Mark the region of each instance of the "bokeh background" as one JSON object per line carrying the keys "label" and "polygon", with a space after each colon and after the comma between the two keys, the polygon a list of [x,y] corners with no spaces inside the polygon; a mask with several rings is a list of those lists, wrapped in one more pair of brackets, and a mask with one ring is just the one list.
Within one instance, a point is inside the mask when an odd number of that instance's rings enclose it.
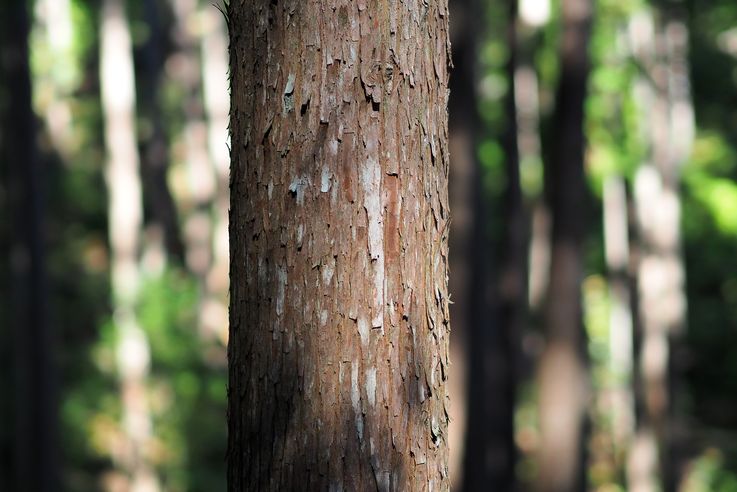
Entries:
{"label": "bokeh background", "polygon": [[[545,420],[582,429],[572,456],[582,491],[737,491],[737,2],[727,0],[450,0],[454,66],[450,101],[452,357],[451,476],[455,489],[533,491],[546,479],[546,455],[566,456],[545,434]],[[0,5],[0,249],[0,408],[0,490],[225,491],[228,250],[227,28],[222,4],[202,0],[1,0]],[[563,340],[576,352],[567,359],[547,359],[561,335],[551,327],[551,306],[570,306],[576,320]],[[556,263],[554,221],[565,223],[577,243],[570,263]],[[554,412],[560,399],[581,401],[581,415]],[[570,97],[561,97],[561,85],[568,79],[582,81]],[[570,273],[569,290],[554,283],[556,269]],[[567,34],[578,29],[581,36],[567,45]]]}

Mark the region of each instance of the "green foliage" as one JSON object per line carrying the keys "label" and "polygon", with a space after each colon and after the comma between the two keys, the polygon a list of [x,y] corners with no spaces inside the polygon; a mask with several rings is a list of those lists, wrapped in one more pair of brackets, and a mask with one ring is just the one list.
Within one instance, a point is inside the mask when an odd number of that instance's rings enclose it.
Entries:
{"label": "green foliage", "polygon": [[172,269],[148,279],[142,289],[139,312],[141,324],[149,339],[152,354],[151,385],[151,399],[154,403],[154,426],[161,448],[160,470],[167,488],[173,490],[225,490],[224,450],[226,425],[225,420],[225,391],[226,377],[224,348],[216,341],[207,341],[197,334],[197,314],[199,294],[195,280],[184,271]]}
{"label": "green foliage", "polygon": [[687,284],[688,314],[688,331],[685,342],[688,351],[689,363],[685,372],[688,393],[683,409],[692,419],[694,431],[719,430],[703,440],[709,448],[693,463],[685,490],[698,492],[703,490],[726,491],[737,490],[737,449],[729,441],[715,436],[733,434],[737,429],[737,419],[731,410],[737,405],[737,301],[737,266],[734,261],[737,227],[734,211],[737,207],[737,118],[734,109],[737,105],[737,58],[720,46],[724,33],[737,23],[737,4],[722,0],[690,3],[691,80],[698,132],[691,157],[683,171],[683,210],[682,214]]}
{"label": "green foliage", "polygon": [[[718,428],[723,432],[736,432],[737,419],[730,410],[737,404],[737,300],[737,268],[733,260],[737,229],[734,211],[737,205],[737,130],[734,107],[737,103],[735,74],[737,59],[723,46],[724,33],[737,23],[737,4],[722,0],[690,3],[691,47],[691,79],[698,131],[691,158],[683,171],[683,226],[687,281],[688,315],[689,328],[686,340],[690,362],[685,373],[689,394],[686,409],[700,428]],[[701,486],[692,490],[735,490],[734,472],[737,468],[734,458],[737,451],[711,439],[712,444],[721,448],[705,453],[696,463],[694,476],[700,477]]]}
{"label": "green foliage", "polygon": [[633,62],[626,46],[626,23],[640,2],[613,2],[606,0],[599,0],[592,34],[591,49],[592,67],[589,86],[589,93],[586,103],[586,130],[589,149],[587,168],[593,191],[600,198],[603,181],[609,175],[631,176],[645,156],[646,142],[642,141],[639,130],[643,118],[634,101],[634,84],[638,75],[638,69]]}
{"label": "green foliage", "polygon": [[685,482],[684,491],[689,492],[737,492],[737,475],[725,467],[725,461],[723,453],[717,449],[710,448],[703,453],[692,463]]}
{"label": "green foliage", "polygon": [[584,320],[587,332],[589,345],[588,351],[594,363],[594,383],[600,386],[604,385],[608,376],[606,371],[607,363],[609,359],[609,319],[610,303],[607,283],[601,275],[592,275],[585,279],[583,287],[584,305]]}
{"label": "green foliage", "polygon": [[167,270],[162,275],[148,278],[143,287],[140,295],[139,320],[147,334],[151,345],[157,356],[155,363],[161,363],[165,368],[187,363],[200,355],[197,353],[199,341],[195,331],[196,323],[196,312],[198,295],[194,281],[181,270]]}
{"label": "green foliage", "polygon": [[498,196],[502,193],[506,186],[506,176],[504,172],[504,162],[505,156],[504,151],[499,143],[493,140],[485,140],[479,145],[478,154],[479,161],[484,171],[484,190],[491,196]]}
{"label": "green foliage", "polygon": [[[111,316],[106,185],[103,174],[104,153],[98,75],[98,50],[99,2],[71,0],[71,36],[63,46],[52,49],[39,23],[30,38],[36,114],[45,115],[51,100],[63,100],[69,109],[68,136],[59,148],[39,116],[39,142],[44,174],[43,178],[46,246],[51,305],[50,314],[58,345],[57,360],[60,373],[59,430],[63,455],[62,483],[65,490],[100,490],[103,478],[114,469],[110,448],[120,434],[121,405],[115,353],[117,332]],[[191,272],[173,268],[145,279],[139,305],[139,321],[150,339],[152,371],[147,390],[154,420],[154,460],[166,490],[225,490],[225,350],[219,341],[206,339],[197,330],[197,314],[201,293]],[[167,133],[180,131],[183,93],[173,84],[167,85],[170,109]],[[12,359],[5,330],[0,330],[2,382],[4,388]],[[0,431],[0,475],[4,475],[11,429],[4,425]],[[10,233],[8,220],[0,221],[2,253]],[[0,104],[7,99],[4,77],[0,76]],[[0,417],[10,422],[8,404],[1,403]],[[6,299],[10,290],[2,275],[0,291]],[[142,1],[130,1],[130,12],[141,11]],[[5,182],[0,183],[0,204],[6,204]],[[0,303],[0,316],[7,320],[7,303]],[[138,35],[145,38],[146,30],[139,25]]]}
{"label": "green foliage", "polygon": [[734,149],[718,134],[712,132],[698,135],[691,162],[684,171],[684,189],[683,220],[688,281],[689,319],[688,346],[694,358],[688,372],[692,400],[700,403],[690,408],[704,425],[737,427],[737,419],[726,409],[737,403],[737,366],[734,362],[737,355],[737,300],[734,287],[737,283],[737,268],[732,260],[737,232],[737,225],[731,212],[737,207],[737,187],[734,183],[734,174],[737,169]]}

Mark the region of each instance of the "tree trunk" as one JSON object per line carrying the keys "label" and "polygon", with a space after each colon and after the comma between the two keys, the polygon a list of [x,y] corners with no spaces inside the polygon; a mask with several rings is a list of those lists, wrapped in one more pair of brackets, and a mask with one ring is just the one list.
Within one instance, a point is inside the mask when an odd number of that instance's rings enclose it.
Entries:
{"label": "tree trunk", "polygon": [[639,319],[641,327],[641,342],[638,354],[638,431],[633,445],[629,480],[633,490],[654,490],[661,488],[667,492],[676,490],[679,473],[675,454],[672,387],[674,383],[672,354],[677,347],[677,340],[686,328],[685,273],[681,256],[679,180],[681,167],[689,155],[694,132],[687,59],[688,29],[675,7],[664,7],[655,14],[645,11],[631,21],[632,38],[639,41],[633,48],[634,56],[645,72],[641,85],[639,101],[643,128],[649,147],[649,162],[643,163],[635,177],[635,200],[640,252],[637,268]]}
{"label": "tree trunk", "polygon": [[230,105],[228,81],[228,44],[226,28],[222,13],[213,8],[206,8],[202,13],[204,31],[201,41],[201,48],[203,91],[208,130],[208,149],[216,179],[216,193],[212,205],[212,234],[211,241],[212,255],[210,267],[207,276],[200,309],[200,322],[206,333],[214,333],[225,347],[228,335],[228,286],[229,254],[228,235],[229,183],[228,124],[228,113]]}
{"label": "tree trunk", "polygon": [[562,0],[561,74],[556,97],[556,107],[554,116],[555,144],[546,174],[546,190],[552,214],[552,245],[550,276],[545,317],[547,344],[540,363],[540,401],[541,453],[539,490],[552,492],[571,492],[585,489],[584,446],[584,431],[587,385],[585,354],[585,336],[582,323],[581,286],[583,271],[583,250],[585,182],[584,177],[584,104],[589,69],[588,50],[592,4],[591,0]]}
{"label": "tree trunk", "polygon": [[[227,224],[222,220],[227,212],[227,177],[223,179],[223,169],[227,170],[227,148],[224,143],[227,136],[227,122],[220,130],[220,146],[225,148],[225,162],[220,161],[224,152],[213,153],[211,137],[218,118],[227,120],[227,102],[225,108],[213,106],[212,93],[213,75],[206,72],[214,66],[222,71],[218,75],[226,81],[216,88],[221,99],[228,100],[227,79],[227,44],[220,46],[222,53],[208,53],[203,49],[217,42],[215,30],[218,26],[205,15],[205,9],[211,15],[222,15],[214,8],[200,8],[198,0],[169,0],[174,16],[174,30],[177,52],[170,58],[180,65],[179,83],[184,91],[184,124],[178,145],[184,149],[184,169],[187,185],[180,195],[179,202],[183,211],[187,265],[197,278],[200,292],[198,311],[198,332],[204,340],[227,340],[227,310],[223,303],[227,286],[227,242],[223,241],[223,231],[227,237]],[[205,36],[206,23],[211,25],[210,32]],[[216,243],[219,232],[220,242]]]}
{"label": "tree trunk", "polygon": [[231,270],[228,481],[230,490],[448,490],[446,383],[448,371],[447,208],[447,70],[450,54],[447,39],[447,3],[357,1],[301,2],[294,0],[233,0],[229,5],[232,105],[230,126],[232,134],[231,191]]}
{"label": "tree trunk", "polygon": [[[466,299],[458,299],[467,303],[468,383],[467,429],[465,442],[463,488],[468,491],[493,490],[513,490],[514,480],[515,445],[514,440],[514,407],[515,403],[514,380],[515,347],[512,339],[514,331],[514,303],[518,302],[522,284],[512,285],[516,280],[518,260],[524,261],[524,248],[518,244],[520,202],[513,73],[516,62],[516,0],[507,1],[509,58],[507,68],[510,84],[506,102],[507,116],[507,133],[504,137],[507,183],[504,199],[505,211],[505,235],[501,242],[502,251],[499,272],[493,271],[491,241],[486,232],[489,221],[488,206],[483,193],[480,165],[475,158],[475,137],[470,148],[473,168],[469,193],[471,197],[471,231],[468,252],[465,256],[470,264]],[[479,125],[476,116],[475,84],[476,40],[479,30],[475,28],[474,13],[485,6],[470,1],[464,41],[473,47],[460,62],[454,77],[462,98],[457,107],[464,111],[452,117],[461,121],[455,124],[474,137]],[[510,249],[513,245],[520,248],[513,253]],[[497,288],[502,283],[511,288]]]}
{"label": "tree trunk", "polygon": [[449,377],[449,395],[452,399],[449,428],[449,465],[452,489],[460,490],[465,486],[468,470],[464,469],[467,463],[467,419],[473,390],[468,387],[470,364],[470,337],[474,330],[472,320],[476,296],[473,289],[476,277],[483,278],[479,272],[478,255],[474,255],[474,229],[477,223],[475,200],[479,182],[479,164],[476,157],[477,134],[480,122],[476,114],[476,69],[478,33],[478,23],[474,14],[479,6],[474,0],[450,0],[450,33],[453,50],[453,73],[450,79],[449,114],[449,146],[451,158],[449,177],[449,196],[453,219],[450,227],[449,286],[451,298],[450,313],[453,324],[450,340],[451,360],[454,368]]}
{"label": "tree trunk", "polygon": [[611,175],[605,180],[603,190],[603,212],[605,255],[608,273],[608,286],[610,302],[609,329],[609,369],[613,377],[600,396],[609,410],[611,418],[612,450],[613,464],[620,470],[625,468],[623,458],[625,458],[634,432],[634,402],[632,373],[633,369],[633,333],[632,302],[630,290],[632,279],[629,273],[630,259],[629,245],[628,200],[624,178],[617,175]]}
{"label": "tree trunk", "polygon": [[118,377],[120,381],[123,443],[110,450],[114,460],[130,481],[128,489],[135,492],[149,492],[158,490],[158,482],[149,459],[152,431],[145,384],[149,369],[149,345],[145,334],[138,323],[136,312],[140,285],[139,259],[141,230],[143,218],[139,164],[135,128],[135,90],[131,40],[122,0],[105,0],[103,5],[100,53],[100,78],[107,158],[105,173],[109,199],[108,222],[111,258],[111,277],[115,327]]}
{"label": "tree trunk", "polygon": [[38,0],[27,4],[34,4],[36,29],[43,34],[43,43],[48,51],[49,63],[40,64],[34,76],[37,86],[43,86],[44,95],[39,98],[37,110],[42,114],[45,121],[45,129],[53,147],[65,160],[70,160],[74,138],[74,118],[71,102],[75,84],[74,69],[69,67],[75,65],[73,50],[73,29],[71,0]]}
{"label": "tree trunk", "polygon": [[[212,263],[212,249],[211,245],[212,227],[211,207],[216,191],[216,183],[208,152],[208,129],[206,124],[203,100],[201,62],[195,20],[201,15],[197,0],[169,0],[173,15],[173,32],[177,50],[170,58],[170,62],[178,67],[177,83],[184,92],[183,103],[183,127],[175,146],[181,148],[184,165],[181,172],[185,177],[186,185],[181,191],[178,201],[182,210],[187,267],[194,273],[200,285],[201,290],[205,290],[205,278]],[[198,327],[201,334],[205,335],[201,319]]]}
{"label": "tree trunk", "polygon": [[14,392],[9,397],[14,411],[11,425],[13,440],[13,475],[8,490],[49,491],[59,488],[57,453],[57,385],[54,358],[54,339],[48,318],[48,295],[43,227],[43,206],[42,169],[36,149],[36,122],[32,107],[32,91],[28,52],[29,18],[24,0],[12,0],[0,6],[0,72],[3,82],[0,104],[3,132],[1,161],[6,168],[8,202],[11,220],[10,255],[10,312],[12,332]]}
{"label": "tree trunk", "polygon": [[162,72],[164,65],[164,57],[161,51],[164,41],[164,32],[156,0],[144,0],[145,21],[149,29],[149,38],[141,51],[142,73],[140,78],[142,83],[142,102],[140,106],[151,127],[149,134],[143,143],[141,166],[141,171],[144,199],[150,217],[149,222],[157,229],[169,258],[179,264],[184,264],[184,248],[180,232],[177,208],[168,184],[169,157],[168,155],[169,143],[160,101]]}

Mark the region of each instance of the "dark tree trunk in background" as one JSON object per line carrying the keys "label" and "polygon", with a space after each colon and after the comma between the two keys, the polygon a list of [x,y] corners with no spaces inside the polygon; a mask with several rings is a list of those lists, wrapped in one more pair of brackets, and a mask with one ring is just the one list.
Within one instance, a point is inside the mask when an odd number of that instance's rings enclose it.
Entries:
{"label": "dark tree trunk in background", "polygon": [[553,125],[553,149],[546,172],[546,192],[552,216],[551,267],[545,316],[546,346],[539,366],[541,443],[539,491],[568,492],[585,490],[584,427],[588,383],[585,352],[585,334],[582,323],[581,284],[583,272],[583,243],[585,217],[584,138],[584,103],[589,69],[588,48],[592,10],[592,0],[562,0],[563,30],[560,49],[560,74]]}
{"label": "dark tree trunk in background", "polygon": [[[504,223],[498,279],[499,319],[503,329],[505,348],[509,356],[508,392],[510,413],[514,411],[516,379],[515,369],[520,336],[522,332],[527,302],[527,257],[528,253],[527,228],[527,216],[524,206],[521,186],[519,140],[519,129],[517,123],[518,110],[517,106],[515,77],[518,65],[517,16],[518,0],[507,0],[508,10],[507,42],[509,56],[506,67],[508,87],[505,103],[506,125],[503,141],[505,156],[506,185],[503,200],[503,211]],[[508,438],[514,452],[513,430]]]}
{"label": "dark tree trunk in background", "polygon": [[[512,327],[505,322],[494,284],[491,241],[487,234],[489,217],[488,203],[483,194],[480,164],[476,158],[476,147],[481,123],[477,115],[476,81],[476,63],[481,30],[477,20],[482,16],[484,5],[474,0],[456,1],[453,13],[456,24],[453,41],[455,66],[451,82],[451,136],[465,143],[465,147],[453,148],[453,166],[460,164],[470,169],[461,175],[454,167],[453,172],[466,178],[465,195],[458,193],[458,197],[465,200],[464,214],[460,215],[454,202],[453,234],[458,230],[463,234],[453,240],[461,246],[457,250],[451,249],[456,265],[463,264],[464,277],[454,279],[456,268],[451,269],[453,283],[461,284],[458,292],[452,290],[455,310],[463,324],[467,363],[467,414],[462,485],[465,490],[511,490],[514,482],[515,445],[514,440],[514,411],[513,350],[510,337]],[[511,91],[510,131],[515,134],[513,91]],[[507,164],[516,171],[517,164],[515,139],[515,151],[507,156],[510,160]],[[510,185],[518,187],[518,180],[513,175]],[[510,37],[515,32],[510,23]]]}
{"label": "dark tree trunk in background", "polygon": [[450,271],[449,286],[453,303],[450,308],[453,325],[451,336],[451,359],[453,367],[450,378],[450,388],[452,400],[450,429],[451,435],[451,475],[453,489],[467,486],[475,470],[468,470],[468,437],[467,432],[473,405],[478,403],[469,384],[478,384],[478,378],[472,376],[473,368],[471,353],[478,317],[476,306],[482,296],[478,292],[478,283],[483,280],[479,255],[475,254],[474,248],[478,240],[476,233],[478,222],[479,165],[476,156],[477,134],[480,122],[476,112],[476,65],[478,37],[480,30],[474,16],[479,6],[475,0],[451,0],[451,35],[454,65],[450,81],[449,116],[449,141],[451,157],[449,180],[449,192],[453,220],[451,225],[450,244]]}
{"label": "dark tree trunk in background", "polygon": [[451,334],[451,360],[453,367],[449,381],[449,389],[452,399],[450,429],[450,470],[453,489],[460,489],[465,482],[465,452],[470,396],[468,381],[470,374],[470,339],[473,335],[474,313],[473,305],[479,296],[473,296],[474,284],[484,276],[479,271],[478,256],[473,254],[474,234],[478,219],[475,199],[478,191],[479,169],[476,154],[477,131],[480,123],[476,113],[475,75],[478,28],[474,15],[477,5],[475,0],[450,0],[450,30],[454,65],[450,79],[449,116],[449,143],[451,159],[449,178],[449,196],[452,213],[452,223],[450,227],[450,270],[449,285],[452,302],[450,310],[453,327]]}
{"label": "dark tree trunk in background", "polygon": [[151,132],[143,142],[141,165],[141,174],[145,204],[149,221],[157,226],[163,235],[163,242],[169,257],[184,265],[184,248],[180,232],[176,206],[168,185],[167,176],[169,165],[168,149],[169,145],[162,113],[160,101],[161,74],[165,58],[161,50],[165,43],[159,10],[155,0],[146,0],[144,4],[145,20],[149,30],[148,42],[142,47],[141,56],[143,69],[141,73],[142,84],[140,109],[149,122]]}
{"label": "dark tree trunk in background", "polygon": [[500,244],[499,265],[496,281],[496,293],[499,305],[498,314],[499,325],[497,343],[499,360],[495,386],[501,396],[496,402],[497,412],[495,416],[499,421],[497,432],[497,451],[502,457],[502,467],[498,469],[499,490],[515,490],[516,447],[514,417],[516,397],[519,338],[522,334],[527,301],[527,227],[521,187],[518,136],[515,75],[517,68],[517,0],[507,0],[507,45],[509,52],[506,68],[508,87],[505,101],[506,127],[502,142],[505,154],[506,185],[502,202],[503,234]]}
{"label": "dark tree trunk in background", "polygon": [[14,474],[9,490],[40,491],[58,490],[57,450],[56,441],[57,424],[56,383],[53,357],[54,341],[48,318],[47,282],[44,257],[42,172],[36,148],[36,124],[33,112],[28,47],[29,21],[25,0],[8,0],[0,5],[0,58],[2,77],[7,93],[2,95],[2,162],[7,166],[8,202],[12,220],[10,262],[11,282],[10,311],[13,345],[15,390],[10,398],[14,405],[14,417],[12,422],[5,422],[11,427],[14,438],[13,468]]}
{"label": "dark tree trunk in background", "polygon": [[446,380],[448,372],[447,207],[447,66],[449,61],[446,2],[407,1],[394,4],[341,0],[322,2],[232,0],[229,6],[232,103],[231,222],[231,271],[228,482],[230,490],[448,490]]}

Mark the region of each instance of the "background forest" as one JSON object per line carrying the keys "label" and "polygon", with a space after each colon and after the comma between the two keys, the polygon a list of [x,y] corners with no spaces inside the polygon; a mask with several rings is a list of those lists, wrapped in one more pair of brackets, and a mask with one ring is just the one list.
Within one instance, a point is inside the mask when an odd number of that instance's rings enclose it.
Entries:
{"label": "background forest", "polygon": [[[731,0],[450,0],[454,66],[450,101],[452,354],[451,479],[458,490],[541,490],[563,470],[572,472],[576,490],[628,490],[737,491],[737,88],[737,3]],[[0,244],[0,320],[0,490],[130,490],[129,474],[146,477],[147,490],[225,490],[228,253],[227,234],[229,148],[227,134],[229,99],[226,21],[218,5],[198,0],[3,0],[0,4]],[[574,305],[575,331],[559,329],[556,307]]]}

